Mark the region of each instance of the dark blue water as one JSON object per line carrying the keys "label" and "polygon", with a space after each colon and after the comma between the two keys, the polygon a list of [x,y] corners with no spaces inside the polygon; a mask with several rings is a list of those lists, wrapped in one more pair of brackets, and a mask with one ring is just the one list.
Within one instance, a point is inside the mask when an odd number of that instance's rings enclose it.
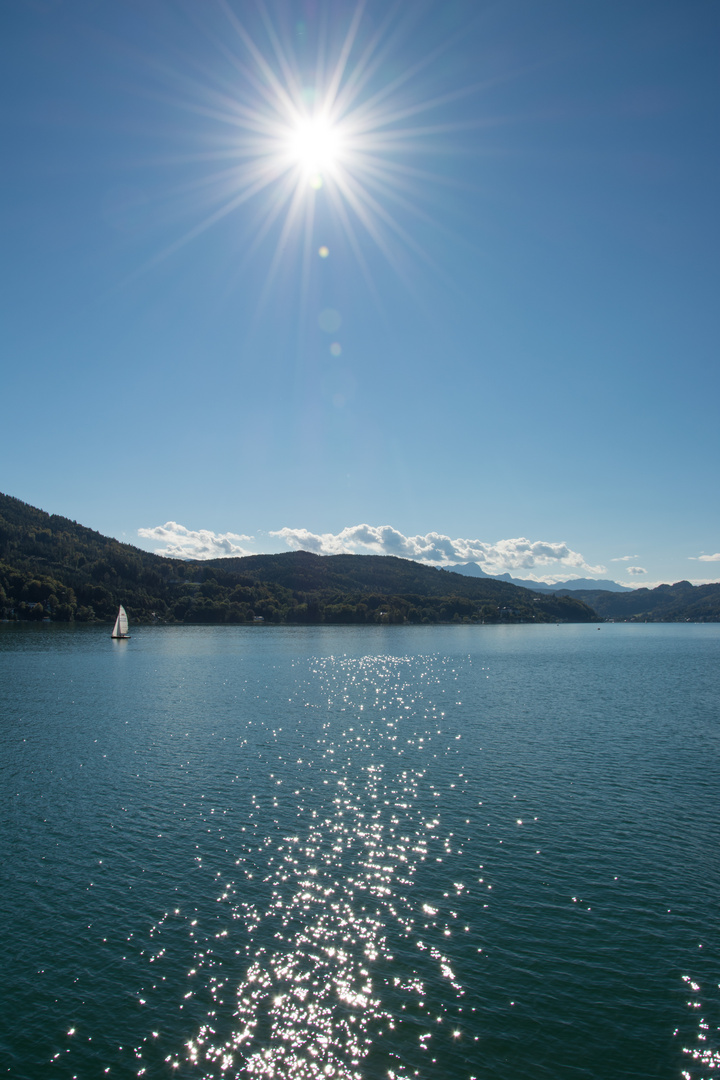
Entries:
{"label": "dark blue water", "polygon": [[720,1070],[720,626],[686,625],[413,628],[136,628],[128,642],[111,642],[108,628],[0,625],[1,1071],[14,1078],[227,1077],[357,1080],[709,1078]]}

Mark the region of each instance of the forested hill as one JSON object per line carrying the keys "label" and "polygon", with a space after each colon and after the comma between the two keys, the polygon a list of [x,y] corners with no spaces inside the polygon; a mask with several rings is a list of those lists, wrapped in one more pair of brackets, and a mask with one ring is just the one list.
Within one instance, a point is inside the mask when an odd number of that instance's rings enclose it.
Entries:
{"label": "forested hill", "polygon": [[663,584],[653,589],[641,588],[626,593],[592,590],[573,590],[572,596],[581,599],[594,608],[603,618],[619,621],[703,621],[720,622],[720,583],[694,586],[689,581],[681,581],[671,585]]}
{"label": "forested hill", "polygon": [[595,615],[588,606],[571,598],[540,595],[506,583],[467,578],[402,559],[382,556],[321,556],[300,552],[193,563],[151,554],[98,533],[67,518],[47,513],[0,493],[0,617],[10,619],[108,621],[114,618],[119,603],[124,603],[132,622],[245,623],[260,620],[278,623],[409,623],[436,622],[591,621]]}
{"label": "forested hill", "polygon": [[417,593],[424,596],[460,595],[470,598],[491,598],[502,604],[512,604],[520,594],[529,594],[530,590],[492,579],[480,580],[393,556],[356,555],[346,554],[323,556],[303,551],[212,560],[207,565],[248,575],[258,580],[271,581],[291,589],[312,592],[327,588],[335,588],[343,591],[393,593]]}

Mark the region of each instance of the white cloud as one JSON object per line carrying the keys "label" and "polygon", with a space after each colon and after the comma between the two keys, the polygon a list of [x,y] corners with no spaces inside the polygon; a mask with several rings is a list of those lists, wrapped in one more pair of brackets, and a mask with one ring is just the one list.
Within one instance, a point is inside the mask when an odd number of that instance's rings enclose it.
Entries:
{"label": "white cloud", "polygon": [[697,557],[688,557],[695,561],[712,562],[720,562],[720,552],[714,554],[708,555],[704,554]]}
{"label": "white cloud", "polygon": [[646,574],[647,570],[641,567],[637,566],[630,566],[625,569],[627,573],[634,576],[638,576]]}
{"label": "white cloud", "polygon": [[156,554],[182,559],[201,560],[233,556],[244,556],[252,553],[235,542],[252,540],[253,537],[231,533],[220,534],[207,530],[192,531],[175,522],[170,521],[161,526],[138,529],[138,535],[166,546],[156,550]]}
{"label": "white cloud", "polygon": [[634,559],[638,558],[638,555],[627,555],[611,559],[611,561],[617,561],[615,562],[626,561],[631,561]]}
{"label": "white cloud", "polygon": [[[303,528],[285,528],[270,532],[268,536],[280,539],[291,549],[309,551],[325,555],[345,553],[391,555],[449,568],[458,563],[475,562],[490,576],[509,572],[515,576],[548,583],[580,576],[591,576],[606,573],[606,567],[589,565],[581,554],[569,548],[566,543],[554,541],[531,541],[525,538],[506,539],[491,543],[475,539],[453,538],[433,531],[424,535],[407,536],[391,526],[375,526],[362,524],[345,528],[337,533],[315,533]],[[183,559],[201,560],[255,554],[242,544],[253,541],[254,537],[227,532],[222,534],[202,529],[193,531],[171,520],[163,525],[138,530],[138,536],[154,542],[156,554]],[[628,568],[628,573],[641,572],[639,568]]]}
{"label": "white cloud", "polygon": [[564,542],[532,541],[525,538],[508,539],[490,543],[475,539],[452,538],[433,532],[423,535],[407,536],[390,526],[373,526],[363,524],[344,528],[340,533],[315,534],[306,529],[283,528],[269,534],[283,539],[290,548],[324,554],[357,553],[391,555],[449,567],[456,563],[477,562],[487,574],[494,575],[506,572],[523,572],[519,575],[539,581],[549,580],[541,572],[550,570],[550,576],[560,576],[604,573],[606,567],[588,565],[582,555],[572,550]]}

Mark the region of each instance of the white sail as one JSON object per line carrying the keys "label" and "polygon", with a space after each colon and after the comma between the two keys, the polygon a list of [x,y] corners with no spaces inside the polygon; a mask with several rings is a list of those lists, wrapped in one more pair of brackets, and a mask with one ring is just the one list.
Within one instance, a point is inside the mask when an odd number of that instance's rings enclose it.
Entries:
{"label": "white sail", "polygon": [[116,638],[127,636],[128,628],[128,619],[124,608],[121,604],[111,637]]}

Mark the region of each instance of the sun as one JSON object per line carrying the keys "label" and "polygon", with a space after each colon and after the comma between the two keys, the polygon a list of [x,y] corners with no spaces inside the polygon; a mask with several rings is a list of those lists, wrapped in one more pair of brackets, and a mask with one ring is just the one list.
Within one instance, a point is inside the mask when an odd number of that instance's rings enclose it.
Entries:
{"label": "sun", "polygon": [[256,0],[260,16],[252,32],[230,6],[222,5],[231,30],[222,54],[230,63],[219,76],[208,70],[205,82],[182,75],[181,105],[213,125],[214,135],[201,137],[198,163],[212,163],[186,196],[204,209],[202,219],[155,257],[160,260],[236,211],[243,210],[242,266],[266,250],[268,296],[274,275],[291,266],[305,266],[299,278],[306,282],[310,256],[324,236],[314,237],[317,220],[341,234],[371,289],[375,288],[368,255],[375,247],[398,273],[428,255],[415,234],[415,224],[433,224],[437,202],[453,181],[429,165],[428,153],[437,137],[438,153],[447,154],[443,140],[476,121],[445,123],[441,111],[449,102],[476,91],[470,86],[439,94],[429,72],[446,45],[440,43],[409,64],[391,63],[387,80],[382,77],[383,66],[407,30],[397,7],[377,29],[363,28],[364,0],[350,8],[347,25],[338,23],[332,34],[318,31],[315,55],[294,51],[289,27],[280,15],[275,21],[262,0]]}
{"label": "sun", "polygon": [[326,115],[319,114],[312,116],[299,116],[295,126],[288,134],[288,156],[300,171],[302,177],[310,182],[312,186],[318,188],[326,177],[336,175],[343,158],[343,127]]}

